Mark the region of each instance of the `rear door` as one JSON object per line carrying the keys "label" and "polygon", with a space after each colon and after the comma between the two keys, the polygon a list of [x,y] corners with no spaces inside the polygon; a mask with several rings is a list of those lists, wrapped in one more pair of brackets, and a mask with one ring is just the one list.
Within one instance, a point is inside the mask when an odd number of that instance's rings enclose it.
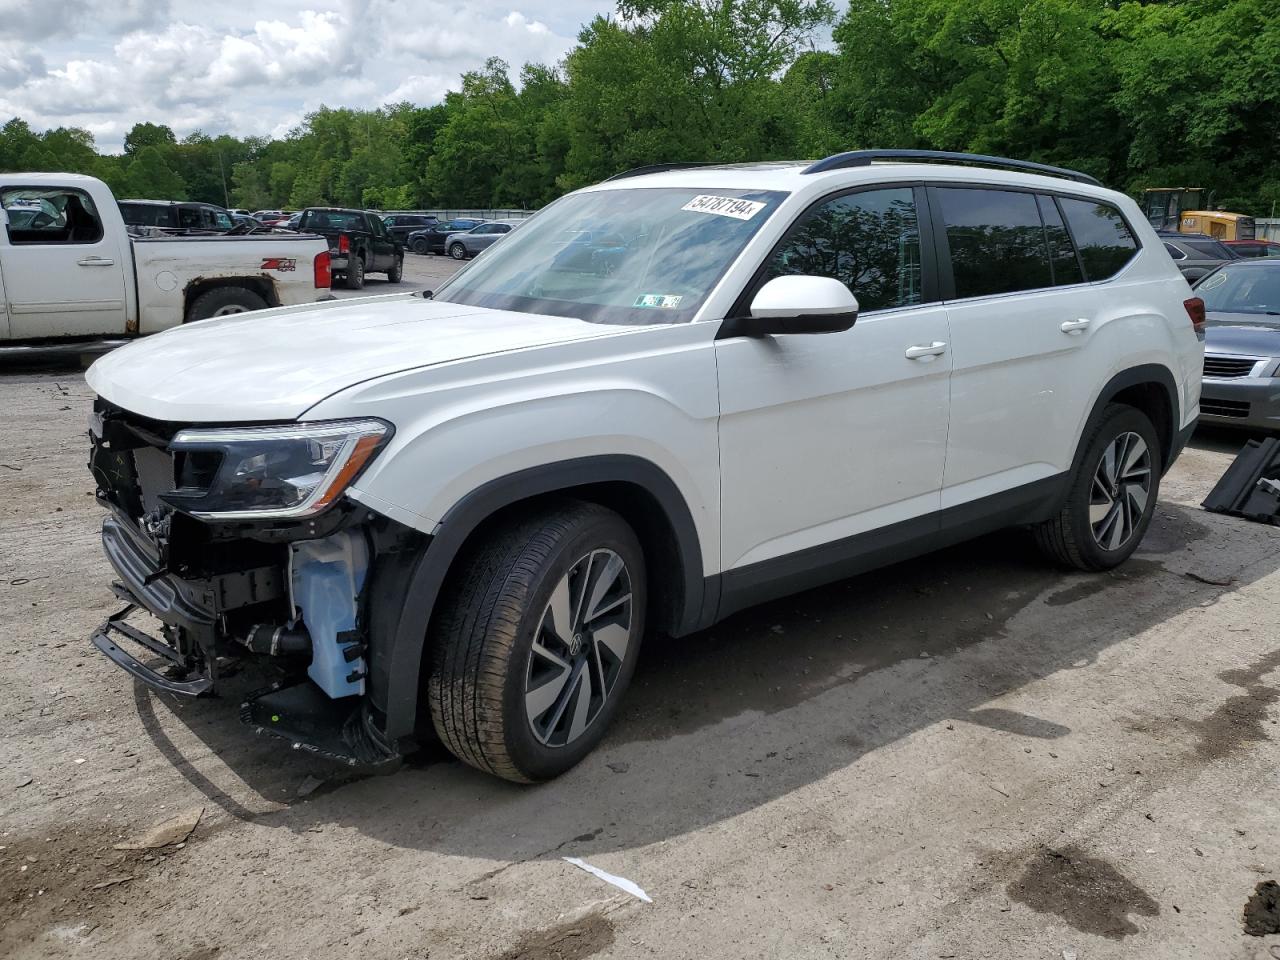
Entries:
{"label": "rear door", "polygon": [[[1116,208],[1092,201],[1002,187],[938,185],[930,188],[953,350],[950,429],[942,503],[944,509],[1052,478],[1068,469],[1075,452],[1078,430],[1102,373],[1109,369],[1106,359],[1095,355],[1098,331],[1114,313],[1106,289],[1087,281],[1111,277],[1136,254],[1136,243]],[[1067,224],[1082,243],[1077,250]]]}
{"label": "rear door", "polygon": [[0,244],[0,262],[9,317],[9,337],[15,339],[122,334],[126,331],[126,296],[125,273],[130,254],[124,234],[110,235],[89,194],[74,187],[6,187],[0,194],[0,201],[7,209],[17,200],[36,200],[41,212],[21,228],[7,223]]}

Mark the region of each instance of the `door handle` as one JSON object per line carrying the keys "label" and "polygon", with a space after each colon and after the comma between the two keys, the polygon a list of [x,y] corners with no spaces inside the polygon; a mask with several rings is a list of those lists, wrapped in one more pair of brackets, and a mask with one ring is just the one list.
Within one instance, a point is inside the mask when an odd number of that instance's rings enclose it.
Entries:
{"label": "door handle", "polygon": [[1060,328],[1064,333],[1073,334],[1081,332],[1091,324],[1091,320],[1087,318],[1083,318],[1072,321],[1067,321],[1060,324]]}
{"label": "door handle", "polygon": [[904,354],[907,359],[919,359],[943,354],[946,350],[947,346],[946,342],[935,341],[927,345],[915,345],[906,349]]}
{"label": "door handle", "polygon": [[95,257],[88,257],[78,260],[77,263],[82,266],[110,266],[114,265],[114,260],[107,258]]}

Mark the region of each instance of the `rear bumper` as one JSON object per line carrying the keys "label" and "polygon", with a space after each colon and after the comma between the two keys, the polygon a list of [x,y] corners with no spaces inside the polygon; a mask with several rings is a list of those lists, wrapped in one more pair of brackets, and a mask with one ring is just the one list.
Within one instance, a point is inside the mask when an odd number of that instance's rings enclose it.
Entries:
{"label": "rear bumper", "polygon": [[348,265],[348,256],[344,255],[340,256],[331,253],[330,266],[331,272],[341,272],[345,271]]}
{"label": "rear bumper", "polygon": [[1259,430],[1280,430],[1280,378],[1265,378],[1246,377],[1231,380],[1207,378],[1203,380],[1200,405],[1200,419],[1202,423]]}

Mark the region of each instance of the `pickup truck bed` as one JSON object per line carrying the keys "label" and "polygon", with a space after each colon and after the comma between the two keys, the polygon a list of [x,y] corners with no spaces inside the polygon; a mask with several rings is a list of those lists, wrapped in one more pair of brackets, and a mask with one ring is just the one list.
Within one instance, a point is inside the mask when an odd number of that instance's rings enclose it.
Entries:
{"label": "pickup truck bed", "polygon": [[0,345],[30,344],[150,334],[193,320],[268,307],[304,304],[328,298],[331,279],[328,245],[321,237],[296,234],[256,234],[245,236],[183,236],[129,237],[115,197],[104,183],[92,177],[57,173],[0,173]]}

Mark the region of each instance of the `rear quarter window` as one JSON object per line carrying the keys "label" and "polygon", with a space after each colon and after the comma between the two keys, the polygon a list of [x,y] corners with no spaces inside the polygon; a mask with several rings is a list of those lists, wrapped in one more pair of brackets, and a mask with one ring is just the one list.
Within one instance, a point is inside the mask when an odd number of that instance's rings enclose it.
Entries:
{"label": "rear quarter window", "polygon": [[1116,275],[1133,259],[1138,249],[1137,241],[1119,210],[1108,203],[1060,196],[1059,201],[1089,281],[1106,280]]}

